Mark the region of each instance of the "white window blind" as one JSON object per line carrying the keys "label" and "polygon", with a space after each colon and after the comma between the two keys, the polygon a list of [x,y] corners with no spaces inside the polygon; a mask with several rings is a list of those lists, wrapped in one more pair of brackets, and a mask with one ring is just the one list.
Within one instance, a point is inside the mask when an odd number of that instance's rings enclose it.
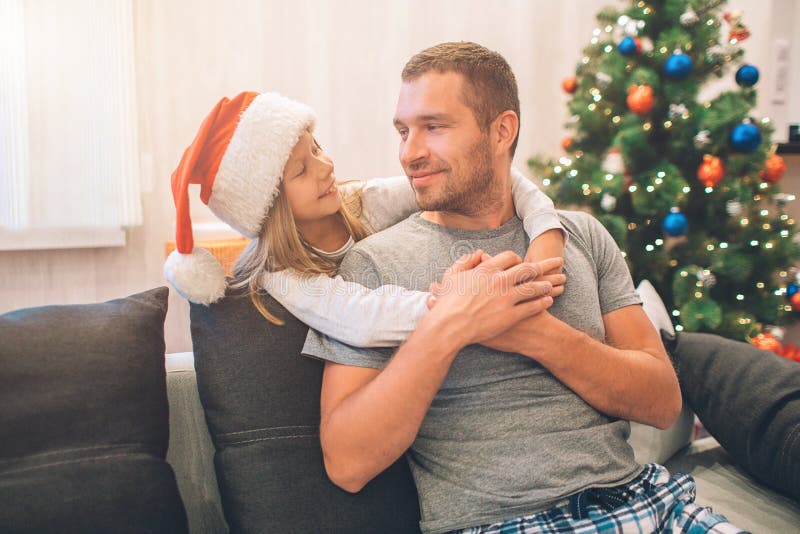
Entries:
{"label": "white window blind", "polygon": [[138,225],[142,222],[134,58],[133,9],[130,0],[0,0],[0,184],[0,230],[99,229]]}

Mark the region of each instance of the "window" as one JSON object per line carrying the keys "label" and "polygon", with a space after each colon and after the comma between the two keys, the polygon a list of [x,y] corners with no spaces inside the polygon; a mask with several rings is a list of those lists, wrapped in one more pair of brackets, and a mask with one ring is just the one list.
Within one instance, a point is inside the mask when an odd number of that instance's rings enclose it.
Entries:
{"label": "window", "polygon": [[113,240],[117,245],[120,227],[138,225],[142,222],[135,79],[132,0],[0,0],[0,233],[0,248],[31,248],[27,246],[14,247],[10,242],[23,240],[26,234],[41,236],[51,231],[56,235],[87,236],[87,242],[107,239],[108,235],[117,235]]}

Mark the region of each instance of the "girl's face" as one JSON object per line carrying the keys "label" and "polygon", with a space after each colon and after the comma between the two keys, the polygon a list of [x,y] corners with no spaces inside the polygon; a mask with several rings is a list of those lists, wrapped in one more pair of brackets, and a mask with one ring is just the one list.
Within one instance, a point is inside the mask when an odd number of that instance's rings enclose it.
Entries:
{"label": "girl's face", "polygon": [[336,187],[333,162],[322,150],[313,137],[310,131],[304,131],[294,148],[285,166],[283,173],[283,190],[296,223],[300,225],[320,220],[337,212],[342,204]]}

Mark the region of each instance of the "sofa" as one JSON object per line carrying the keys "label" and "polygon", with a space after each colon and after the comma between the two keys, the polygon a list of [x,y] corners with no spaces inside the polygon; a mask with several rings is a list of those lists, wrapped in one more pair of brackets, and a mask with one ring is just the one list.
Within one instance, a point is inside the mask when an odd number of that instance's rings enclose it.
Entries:
{"label": "sofa", "polygon": [[[419,515],[413,482],[402,458],[354,496],[337,488],[325,477],[318,437],[318,395],[323,363],[299,355],[307,327],[270,299],[266,304],[286,321],[281,327],[265,322],[244,295],[232,294],[213,306],[191,306],[194,352],[164,355],[163,326],[168,289],[160,288],[105,303],[34,308],[0,315],[0,532],[416,532]],[[751,532],[796,532],[800,521],[800,365],[742,343],[702,334],[675,334],[662,328],[681,382],[685,403],[680,419],[666,432],[633,423],[629,440],[640,463],[656,461],[692,475],[697,483],[697,501],[727,516],[731,522]],[[656,325],[665,318],[658,299],[640,287],[648,314]],[[713,436],[693,440],[696,413]]]}
{"label": "sofa", "polygon": [[[695,432],[694,415],[687,405],[673,427],[665,431],[633,423],[631,440],[639,462],[662,460],[670,470],[689,473],[696,479],[699,502],[728,517],[731,522],[749,531],[783,533],[796,532],[800,525],[800,507],[796,501],[769,489],[757,481],[733,460],[712,436],[691,440]],[[193,353],[187,352],[167,355],[167,380],[170,405],[170,447],[167,459],[176,471],[179,489],[186,505],[191,532],[227,532],[213,466],[214,448],[205,423],[197,391]]]}

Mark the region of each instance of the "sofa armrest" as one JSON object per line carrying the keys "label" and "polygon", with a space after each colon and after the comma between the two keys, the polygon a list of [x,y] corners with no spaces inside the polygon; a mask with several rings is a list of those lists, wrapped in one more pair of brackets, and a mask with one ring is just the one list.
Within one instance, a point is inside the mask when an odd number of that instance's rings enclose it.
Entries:
{"label": "sofa armrest", "polygon": [[654,463],[663,464],[680,450],[691,443],[694,424],[694,414],[685,402],[682,410],[674,424],[667,429],[663,430],[647,425],[631,422],[631,434],[628,443],[633,447],[636,461],[641,464]]}
{"label": "sofa armrest", "polygon": [[214,448],[206,424],[203,410],[199,398],[194,367],[194,358],[191,352],[167,354],[165,362],[167,374],[167,390],[169,402],[169,415],[170,435],[167,459],[175,473],[180,493],[186,509],[190,532],[210,532],[215,533],[228,531],[222,510],[219,492],[213,464]]}

